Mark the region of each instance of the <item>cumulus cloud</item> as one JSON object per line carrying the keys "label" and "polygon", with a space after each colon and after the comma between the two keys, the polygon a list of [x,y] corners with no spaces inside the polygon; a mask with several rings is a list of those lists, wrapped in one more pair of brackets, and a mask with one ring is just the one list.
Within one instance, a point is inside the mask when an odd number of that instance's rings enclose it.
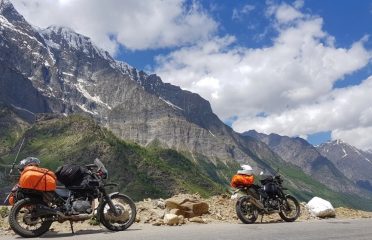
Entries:
{"label": "cumulus cloud", "polygon": [[91,37],[98,45],[114,54],[120,44],[129,49],[136,50],[151,49],[167,47],[176,47],[206,39],[217,30],[218,24],[195,2],[186,5],[185,0],[128,0],[124,1],[114,0],[57,0],[12,0],[15,6],[25,17],[29,21],[36,26],[47,27],[50,25],[61,25],[69,27],[80,33]]}
{"label": "cumulus cloud", "polygon": [[[196,1],[176,0],[128,0],[124,1],[114,0],[101,1],[93,0],[12,0],[18,10],[34,25],[44,27],[51,25],[64,25],[92,38],[97,44],[115,54],[121,44],[128,49],[139,50],[175,47],[174,51],[156,58],[157,64],[153,69],[163,80],[199,94],[210,101],[214,110],[223,120],[231,121],[234,129],[241,132],[252,129],[267,133],[275,132],[284,135],[305,137],[310,134],[325,131],[332,131],[332,138],[340,138],[363,149],[372,148],[372,109],[368,104],[372,95],[372,78],[365,79],[360,85],[341,89],[333,89],[335,82],[344,78],[371,63],[371,52],[365,48],[366,37],[356,41],[348,47],[337,47],[336,38],[323,30],[323,18],[303,13],[304,0],[297,0],[291,5],[286,3],[275,4],[268,0],[266,15],[278,33],[270,46],[259,48],[251,48],[239,45],[233,35],[218,36],[219,24]],[[241,9],[233,11],[233,20],[243,21],[244,17],[256,9],[253,5],[246,5]]]}
{"label": "cumulus cloud", "polygon": [[[263,48],[236,47],[234,36],[226,36],[206,41],[196,45],[181,48],[167,55],[156,58],[158,65],[155,71],[166,81],[180,86],[185,89],[197,92],[210,101],[215,112],[223,119],[229,119],[236,115],[238,120],[232,125],[235,130],[242,132],[253,128],[266,133],[274,132],[291,136],[304,136],[322,131],[343,130],[351,130],[360,127],[371,127],[368,96],[372,94],[371,79],[367,79],[360,85],[355,87],[337,90],[333,89],[334,83],[339,80],[368,65],[371,59],[371,52],[366,49],[364,45],[367,38],[360,39],[347,48],[335,47],[335,38],[323,30],[323,21],[321,17],[304,14],[299,10],[303,5],[302,1],[297,1],[297,7],[286,4],[268,6],[268,16],[272,18],[274,26],[278,31],[278,36],[273,39],[273,45]],[[371,137],[368,144],[372,146]]]}
{"label": "cumulus cloud", "polygon": [[[258,118],[249,116],[240,118],[235,122],[234,127],[239,130],[244,130],[248,125],[253,128],[266,133],[275,132],[291,136],[300,135],[304,135],[317,132],[332,130],[332,139],[340,138],[350,143],[363,149],[371,148],[372,138],[372,131],[368,131],[372,126],[372,108],[370,104],[370,100],[372,92],[372,76],[357,86],[334,90],[327,94],[321,97],[314,104],[303,105],[293,109],[270,115],[264,118]],[[363,133],[363,137],[359,136]]]}
{"label": "cumulus cloud", "polygon": [[345,141],[345,142],[352,143],[352,144],[360,149],[371,151],[372,149],[371,145],[372,139],[371,135],[372,131],[372,126],[368,127],[359,127],[352,129],[344,130],[340,129],[336,129],[332,131],[332,139],[341,139]]}

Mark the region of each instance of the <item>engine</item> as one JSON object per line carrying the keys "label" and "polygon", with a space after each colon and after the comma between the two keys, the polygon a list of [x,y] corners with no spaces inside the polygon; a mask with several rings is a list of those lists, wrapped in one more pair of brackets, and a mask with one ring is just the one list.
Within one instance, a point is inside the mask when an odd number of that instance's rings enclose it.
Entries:
{"label": "engine", "polygon": [[90,201],[84,200],[79,200],[81,199],[73,201],[72,205],[72,209],[75,214],[88,214],[92,213],[92,206]]}

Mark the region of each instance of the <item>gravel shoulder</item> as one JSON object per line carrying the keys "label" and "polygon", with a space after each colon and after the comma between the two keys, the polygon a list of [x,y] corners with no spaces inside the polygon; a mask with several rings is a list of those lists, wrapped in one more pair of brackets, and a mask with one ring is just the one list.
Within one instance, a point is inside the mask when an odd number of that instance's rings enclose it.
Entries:
{"label": "gravel shoulder", "polygon": [[[203,215],[199,218],[202,220],[198,223],[192,222],[186,218],[182,224],[181,228],[190,225],[208,225],[223,224],[232,225],[237,224],[242,225],[238,219],[235,212],[235,206],[236,200],[230,199],[229,195],[220,195],[205,199],[196,194],[182,194],[173,197],[173,199],[196,199],[208,203],[209,207],[208,213]],[[174,227],[157,224],[164,216],[167,211],[165,207],[163,199],[146,199],[136,203],[137,209],[137,216],[136,223],[130,228],[138,228],[142,229],[155,228],[165,229]],[[305,206],[305,203],[301,203],[301,217],[295,222],[306,222],[310,223],[317,222],[324,222],[341,221],[345,220],[349,221],[353,219],[367,219],[372,221],[372,212],[366,212],[358,210],[345,208],[341,207],[336,209],[336,217],[331,219],[322,219],[312,216]],[[76,233],[81,233],[85,234],[94,233],[107,232],[103,226],[93,225],[88,221],[84,222],[78,222],[74,223],[74,229]],[[284,223],[277,213],[270,215],[264,215],[261,223],[261,217],[258,218],[257,223],[252,226],[265,226],[265,224]],[[71,232],[69,221],[62,223],[53,223],[50,232],[56,234],[70,234]],[[10,228],[6,217],[0,217],[0,231],[1,235],[14,235],[14,232]],[[162,225],[160,226],[152,226],[154,225]]]}

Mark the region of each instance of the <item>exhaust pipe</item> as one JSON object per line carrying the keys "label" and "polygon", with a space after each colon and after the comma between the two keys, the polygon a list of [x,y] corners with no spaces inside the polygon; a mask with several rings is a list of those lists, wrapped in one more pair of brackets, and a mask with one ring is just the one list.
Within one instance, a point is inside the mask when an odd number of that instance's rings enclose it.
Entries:
{"label": "exhaust pipe", "polygon": [[264,207],[264,206],[260,201],[253,197],[249,196],[247,197],[249,197],[248,201],[259,209],[261,210],[265,210]]}
{"label": "exhaust pipe", "polygon": [[61,212],[54,209],[50,208],[46,206],[40,205],[35,214],[35,217],[51,216],[57,216],[57,221],[61,223],[65,221],[84,221],[89,219],[93,217],[94,215],[93,213],[91,214],[70,215],[66,215]]}
{"label": "exhaust pipe", "polygon": [[58,220],[61,223],[65,221],[84,221],[89,219],[93,217],[93,214],[82,214],[80,215],[75,215],[65,216],[65,215]]}

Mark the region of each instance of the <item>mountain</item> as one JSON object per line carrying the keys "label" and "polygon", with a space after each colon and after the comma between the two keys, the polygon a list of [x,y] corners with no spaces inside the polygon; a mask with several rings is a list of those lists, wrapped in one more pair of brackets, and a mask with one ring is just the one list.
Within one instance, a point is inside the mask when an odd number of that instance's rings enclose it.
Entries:
{"label": "mountain", "polygon": [[[155,146],[142,147],[135,143],[126,142],[116,137],[112,132],[96,123],[92,118],[79,115],[66,116],[54,114],[38,114],[36,122],[30,123],[23,121],[22,112],[12,107],[0,105],[0,126],[7,126],[2,129],[14,137],[12,142],[0,140],[0,147],[7,146],[7,150],[0,156],[0,175],[1,199],[5,198],[4,193],[8,192],[10,187],[16,182],[16,178],[10,178],[8,174],[10,165],[14,160],[20,149],[18,160],[28,156],[36,156],[41,159],[43,167],[55,169],[60,165],[70,162],[81,164],[90,163],[94,158],[99,157],[109,170],[109,181],[119,183],[119,190],[128,194],[137,200],[149,197],[155,198],[160,197],[166,198],[176,193],[185,192],[198,192],[204,196],[226,192],[226,183],[230,180],[222,177],[224,175],[232,176],[236,168],[230,168],[223,164],[215,166],[206,159],[195,162],[192,157],[174,150]],[[335,206],[347,206],[372,210],[369,200],[351,195],[337,193],[303,173],[300,169],[290,164],[278,162],[275,153],[271,152],[272,158],[268,160],[268,164],[274,168],[280,167],[281,173],[284,177],[286,187],[301,200],[307,201],[316,194],[332,201]],[[255,145],[254,152],[262,152],[261,145]],[[216,174],[216,168],[225,174]],[[5,124],[10,122],[14,124]]]}
{"label": "mountain", "polygon": [[167,83],[163,83],[159,77],[153,74],[149,75],[132,67],[126,63],[114,60],[108,53],[94,45],[89,38],[74,32],[69,28],[53,26],[45,29],[37,29],[31,26],[14,8],[7,0],[1,0],[0,11],[0,101],[19,109],[23,109],[31,121],[37,113],[60,113],[66,115],[78,113],[92,116],[98,122],[109,129],[116,135],[122,139],[130,140],[145,146],[155,143],[187,153],[196,161],[201,158],[209,159],[213,164],[233,165],[237,162],[249,162],[253,165],[258,165],[254,159],[258,157],[250,151],[251,140],[243,139],[229,127],[224,124],[212,111],[209,102],[197,95]]}
{"label": "mountain", "polygon": [[338,169],[346,176],[353,181],[359,186],[372,192],[372,153],[363,151],[340,140],[336,140],[330,142],[324,143],[317,147],[317,150],[324,156],[331,160]]}
{"label": "mountain", "polygon": [[341,170],[331,160],[324,156],[312,145],[302,138],[297,137],[293,138],[276,134],[267,135],[252,130],[242,134],[245,136],[255,137],[256,139],[265,143],[286,162],[291,163],[299,167],[307,174],[311,176],[335,191],[347,193],[352,193],[360,195],[369,195],[347,178]]}
{"label": "mountain", "polygon": [[[355,202],[356,197],[333,191],[323,184],[303,173],[301,169],[285,161],[264,143],[248,136],[243,137],[224,124],[213,112],[208,101],[196,94],[164,82],[156,74],[148,74],[135,68],[124,62],[116,61],[105,51],[96,46],[88,37],[81,35],[66,27],[52,26],[45,29],[39,29],[30,25],[16,10],[8,0],[0,0],[0,100],[9,110],[3,110],[9,114],[3,118],[7,138],[1,138],[3,152],[0,156],[4,167],[13,161],[21,142],[22,137],[26,137],[25,149],[20,152],[21,156],[33,155],[45,160],[52,167],[63,162],[89,162],[93,156],[104,156],[105,161],[120,182],[123,189],[132,189],[139,198],[141,189],[146,196],[155,196],[166,195],[170,192],[199,190],[205,193],[209,187],[212,192],[228,184],[230,177],[242,163],[248,163],[258,170],[264,169],[272,172],[279,167],[287,181],[288,189],[302,200],[308,200],[316,194],[332,199],[335,203],[364,208],[364,198]],[[86,129],[90,130],[82,137],[78,132]],[[128,186],[126,181],[139,182]],[[128,163],[131,167],[118,170]],[[40,114],[45,114],[43,120],[39,119]],[[110,133],[110,137],[108,141],[104,136]],[[145,190],[152,187],[159,190]],[[105,132],[102,138],[99,132]],[[109,145],[113,141],[118,144]]]}
{"label": "mountain", "polygon": [[[0,156],[0,166],[5,167],[13,161],[20,148],[18,160],[28,156],[36,156],[42,161],[42,166],[55,170],[58,166],[68,163],[90,164],[98,156],[108,168],[110,181],[117,182],[121,191],[126,192],[138,201],[146,197],[168,197],[181,192],[198,192],[202,195],[206,196],[223,192],[224,185],[219,178],[208,172],[208,168],[194,162],[174,150],[155,147],[144,148],[136,144],[125,142],[119,139],[106,129],[99,126],[90,118],[77,115],[73,115],[66,117],[53,115],[39,115],[36,123],[30,124],[21,120],[20,116],[11,108],[0,106],[0,122],[2,126],[2,131],[6,130],[14,136],[14,140],[24,139],[21,150],[20,145],[15,143],[13,148],[9,148],[10,143],[2,140],[9,138],[1,134],[0,143],[0,149],[7,149]],[[1,192],[1,199],[4,199],[4,195],[14,183],[14,178],[9,183],[8,168],[6,172],[0,175],[1,185],[4,187]],[[5,126],[7,122],[13,124]]]}

